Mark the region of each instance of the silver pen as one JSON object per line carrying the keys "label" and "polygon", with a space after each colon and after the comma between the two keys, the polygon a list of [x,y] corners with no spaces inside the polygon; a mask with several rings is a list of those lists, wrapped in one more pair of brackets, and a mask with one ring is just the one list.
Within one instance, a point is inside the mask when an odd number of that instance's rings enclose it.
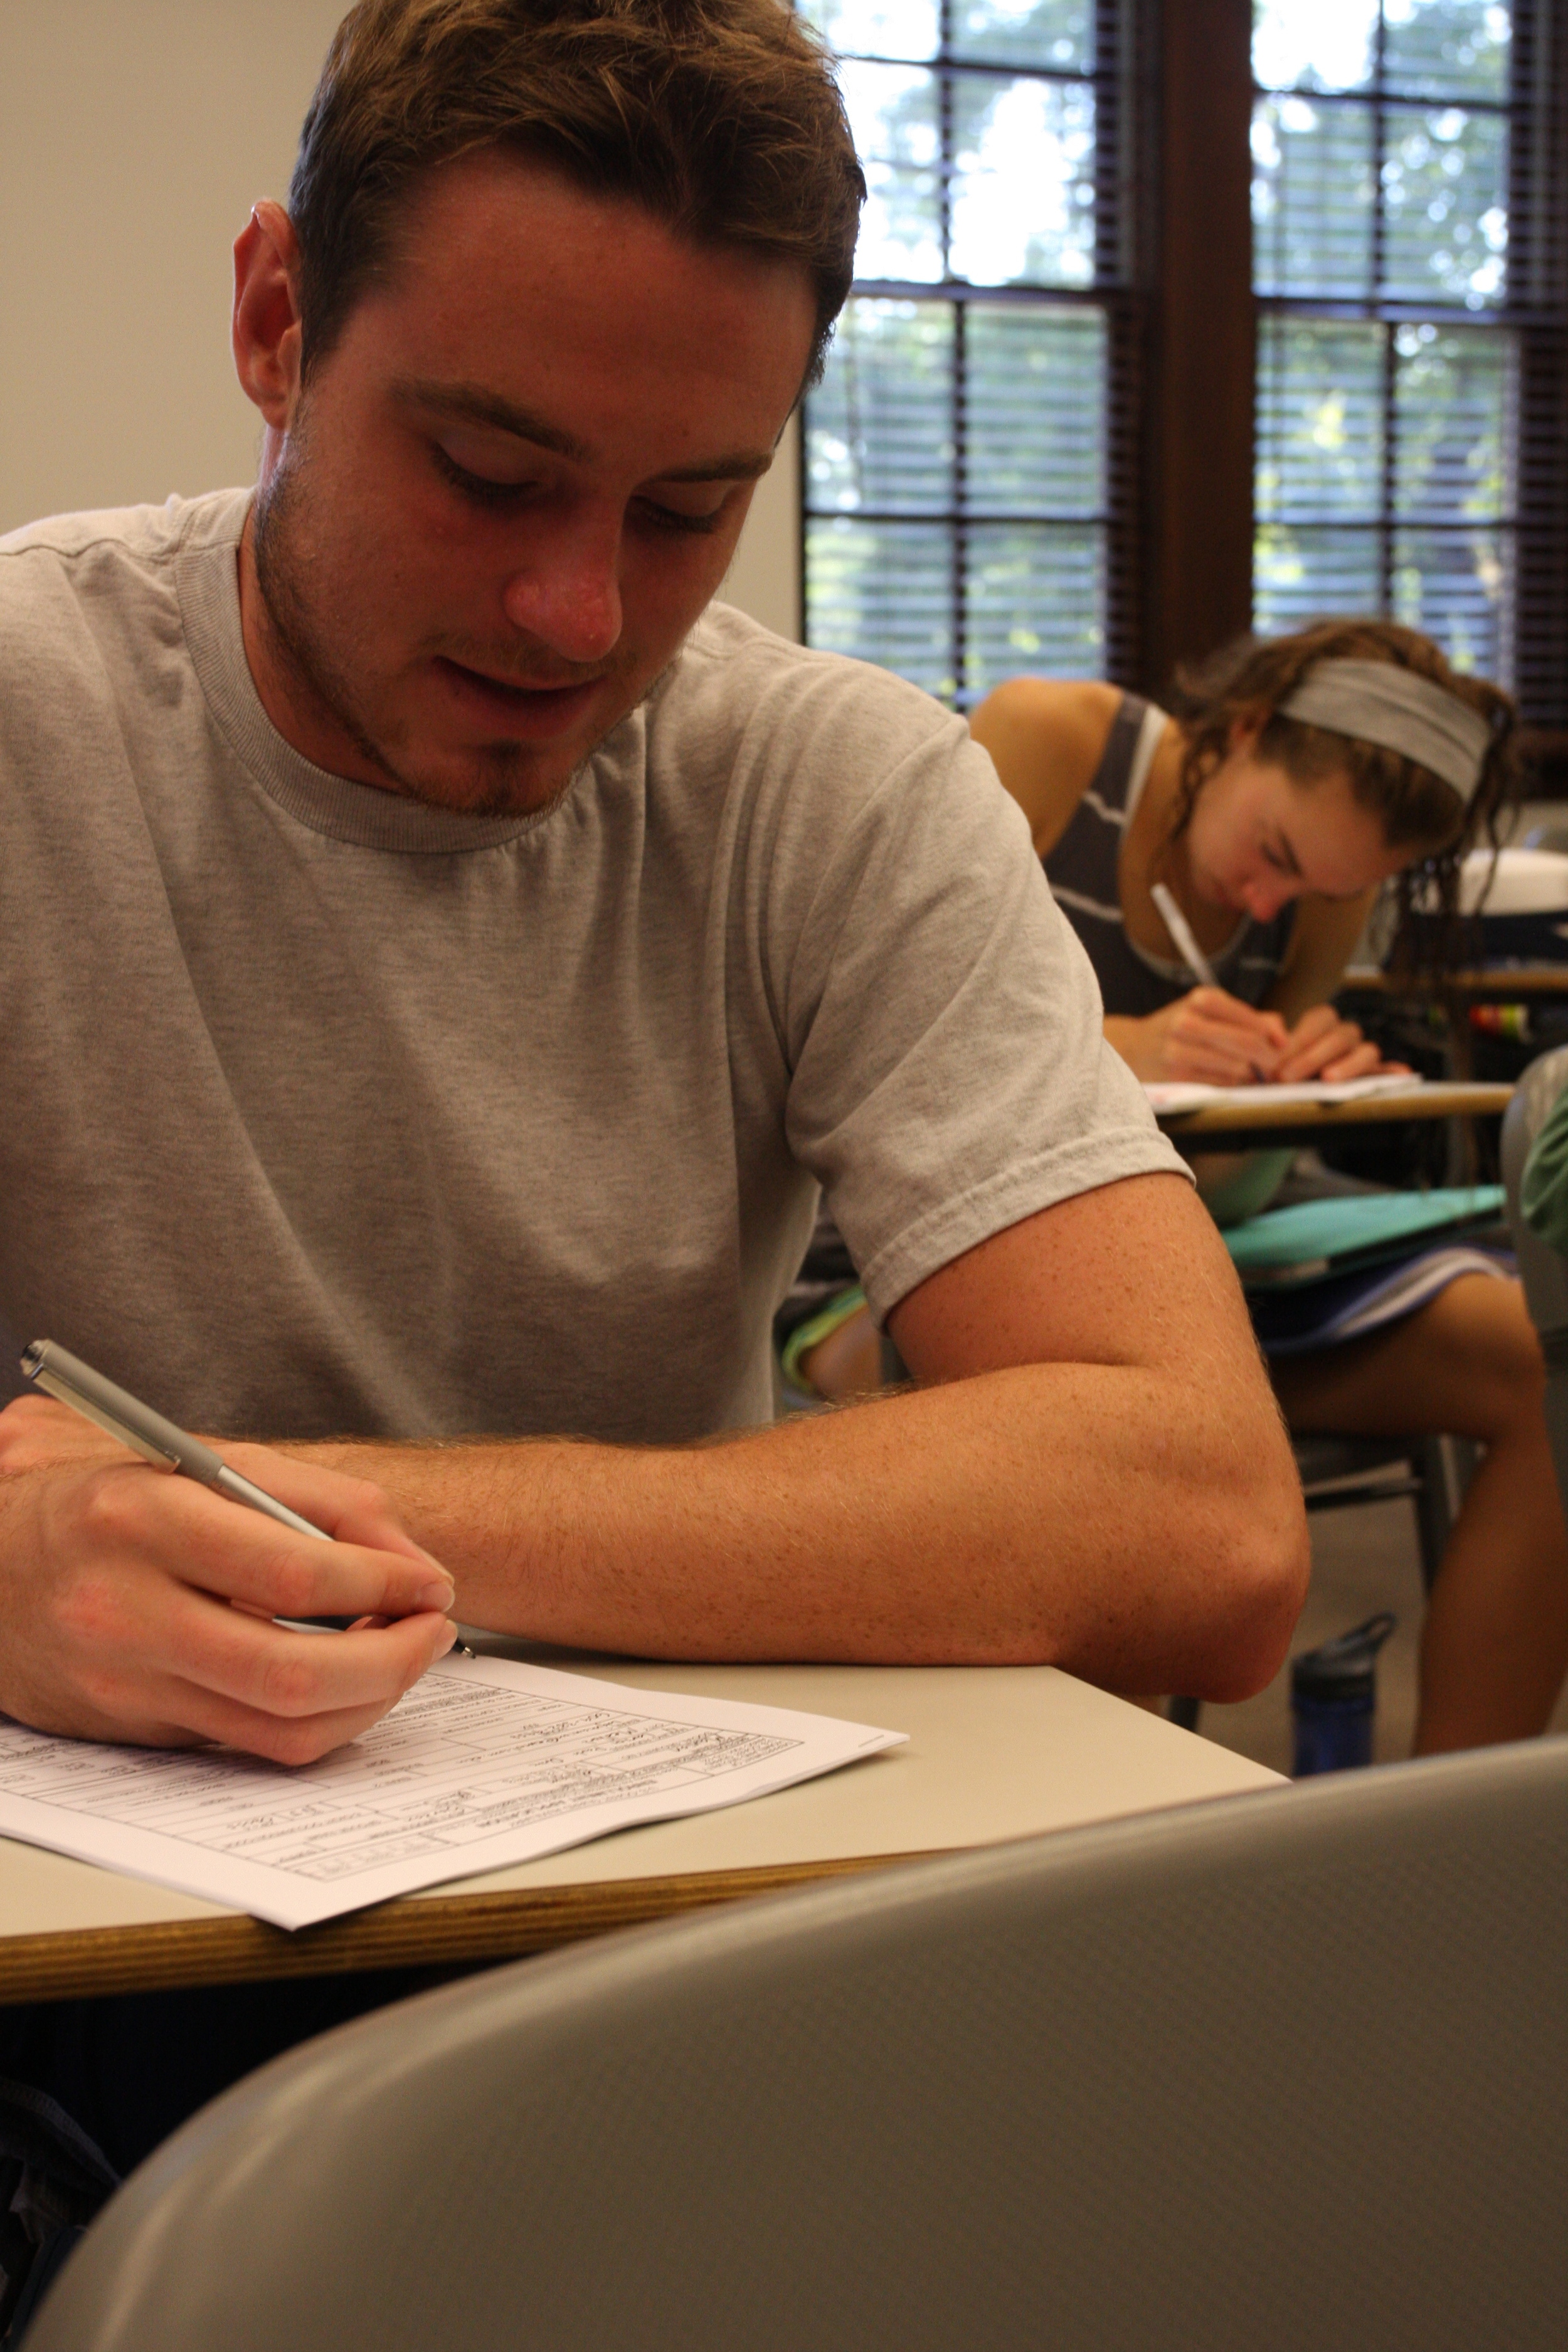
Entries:
{"label": "silver pen", "polygon": [[229,1467],[213,1451],[52,1341],[34,1341],[21,1358],[21,1369],[28,1380],[158,1467],[184,1475],[302,1535],[331,1542],[331,1535]]}
{"label": "silver pen", "polygon": [[[159,1468],[185,1475],[302,1535],[331,1542],[335,1538],[224,1463],[212,1450],[52,1341],[34,1341],[21,1358],[21,1369],[29,1381]],[[276,1622],[342,1632],[357,1622],[345,1616]],[[457,1646],[464,1656],[473,1657],[473,1651],[460,1639]]]}

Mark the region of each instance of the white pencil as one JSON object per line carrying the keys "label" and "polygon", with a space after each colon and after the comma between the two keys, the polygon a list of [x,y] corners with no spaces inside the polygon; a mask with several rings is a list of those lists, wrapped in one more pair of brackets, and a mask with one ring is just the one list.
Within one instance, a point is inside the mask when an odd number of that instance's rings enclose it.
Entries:
{"label": "white pencil", "polygon": [[1199,982],[1207,986],[1219,986],[1214,969],[1199,946],[1192,930],[1173,895],[1165,885],[1155,881],[1151,887],[1151,895],[1171,938],[1186,965]]}

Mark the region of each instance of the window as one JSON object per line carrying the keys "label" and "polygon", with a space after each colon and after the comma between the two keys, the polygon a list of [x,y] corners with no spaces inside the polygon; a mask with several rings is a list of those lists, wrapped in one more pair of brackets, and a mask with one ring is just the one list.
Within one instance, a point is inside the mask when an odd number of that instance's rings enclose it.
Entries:
{"label": "window", "polygon": [[805,420],[805,617],[808,642],[882,663],[963,709],[1019,670],[1069,676],[1117,674],[1128,658],[1136,482],[1126,437],[1109,426],[1130,376],[1133,332],[1121,188],[1128,120],[1121,8],[1093,0],[815,0],[804,8],[841,58],[841,82],[869,187],[853,293]]}
{"label": "window", "polygon": [[843,58],[842,81],[871,189],[855,289],[805,424],[805,615],[808,641],[883,662],[964,709],[1008,674],[1102,675],[1159,694],[1178,661],[1205,655],[1246,624],[1278,632],[1330,611],[1392,612],[1518,692],[1546,789],[1568,787],[1568,0],[799,0]]}
{"label": "window", "polygon": [[1328,612],[1384,612],[1435,636],[1457,663],[1517,684],[1530,716],[1563,722],[1563,489],[1560,166],[1551,120],[1564,63],[1547,55],[1548,10],[1460,0],[1260,0],[1254,16],[1254,279],[1258,304],[1254,615],[1261,630],[1285,630]]}

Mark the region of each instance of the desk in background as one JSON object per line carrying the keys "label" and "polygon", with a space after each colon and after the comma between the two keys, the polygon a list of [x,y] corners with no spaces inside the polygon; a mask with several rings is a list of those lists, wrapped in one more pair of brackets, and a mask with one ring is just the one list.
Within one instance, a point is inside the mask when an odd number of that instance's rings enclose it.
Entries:
{"label": "desk in background", "polygon": [[1568,997],[1568,962],[1548,964],[1486,967],[1439,974],[1430,982],[1395,976],[1377,967],[1351,967],[1344,971],[1337,994],[1439,999],[1449,994],[1482,1000]]}
{"label": "desk in background", "polygon": [[905,1858],[947,1852],[1278,1784],[1273,1773],[1052,1668],[660,1665],[563,1657],[486,1641],[497,1654],[539,1656],[637,1687],[692,1692],[826,1713],[907,1731],[908,1745],[826,1777],[713,1814],[634,1829],[542,1860],[430,1890],[290,1935],[227,1908],[0,1838],[0,2003],[389,1968],[500,1961],[605,1931]]}
{"label": "desk in background", "polygon": [[[1375,967],[1352,967],[1344,973],[1335,999],[1346,1014],[1384,1037],[1384,1050],[1396,1058],[1400,1053],[1440,1052],[1448,1077],[1514,1081],[1536,1055],[1568,1041],[1568,961],[1513,966],[1493,965],[1429,975],[1398,977]],[[1521,1007],[1525,1029],[1499,1032],[1482,1008]]]}
{"label": "desk in background", "polygon": [[1158,1122],[1173,1141],[1225,1139],[1237,1148],[1257,1149],[1292,1143],[1303,1146],[1324,1135],[1352,1129],[1502,1116],[1513,1092],[1509,1084],[1436,1082],[1399,1094],[1371,1096],[1343,1103],[1300,1103],[1279,1107],[1261,1102],[1208,1104],[1193,1110],[1162,1114]]}

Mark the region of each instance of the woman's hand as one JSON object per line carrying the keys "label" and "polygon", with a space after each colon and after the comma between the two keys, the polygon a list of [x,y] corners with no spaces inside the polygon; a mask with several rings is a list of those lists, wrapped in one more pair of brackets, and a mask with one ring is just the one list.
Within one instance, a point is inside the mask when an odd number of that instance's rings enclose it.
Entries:
{"label": "woman's hand", "polygon": [[1283,1075],[1279,1066],[1289,1033],[1279,1013],[1252,1008],[1217,987],[1198,986],[1153,1014],[1138,1019],[1112,1016],[1104,1021],[1106,1037],[1140,1078],[1147,1082],[1184,1080],[1229,1087],[1271,1081]]}
{"label": "woman's hand", "polygon": [[1315,1078],[1329,1083],[1342,1083],[1376,1073],[1404,1071],[1406,1066],[1384,1062],[1377,1046],[1364,1038],[1358,1025],[1341,1017],[1331,1004],[1323,1003],[1310,1009],[1289,1033],[1274,1076],[1279,1083],[1298,1083]]}

